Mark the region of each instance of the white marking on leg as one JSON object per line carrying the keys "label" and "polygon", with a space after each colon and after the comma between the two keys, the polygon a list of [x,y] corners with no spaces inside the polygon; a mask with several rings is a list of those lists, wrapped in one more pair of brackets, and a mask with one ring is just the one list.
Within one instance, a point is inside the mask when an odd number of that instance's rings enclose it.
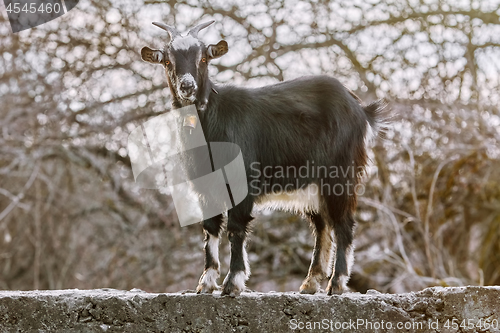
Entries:
{"label": "white marking on leg", "polygon": [[242,251],[244,264],[245,268],[245,273],[246,279],[248,279],[250,275],[250,268],[248,259],[248,255],[246,249],[246,240],[243,245]]}
{"label": "white marking on leg", "polygon": [[354,251],[355,247],[353,243],[351,246],[349,246],[346,252],[347,267],[347,271],[348,271],[347,275],[350,276],[352,267],[353,267],[354,261]]}
{"label": "white marking on leg", "polygon": [[199,281],[199,285],[198,290],[203,293],[207,293],[206,292],[210,293],[215,290],[218,289],[217,280],[219,276],[219,271],[212,268],[209,268],[204,272]]}
{"label": "white marking on leg", "polygon": [[218,270],[220,270],[219,253],[219,238],[212,235],[209,235],[208,242],[207,241],[208,246],[208,250],[212,258],[217,264]]}
{"label": "white marking on leg", "polygon": [[206,269],[200,278],[198,286],[196,291],[203,293],[210,293],[215,290],[218,289],[217,280],[220,274],[219,249],[219,238],[214,236],[207,233],[208,239],[205,246],[205,251],[207,251],[213,261],[217,263],[217,269],[210,267]]}
{"label": "white marking on leg", "polygon": [[321,235],[321,251],[320,260],[321,270],[325,276],[321,278],[329,276],[331,269],[330,264],[330,260],[332,253],[332,233],[329,226],[325,224],[325,228]]}
{"label": "white marking on leg", "polygon": [[[332,236],[332,232],[329,226],[325,224],[325,228],[321,232],[316,235],[316,243],[319,236],[319,258],[316,259],[316,253],[313,252],[313,257],[312,257],[308,275],[300,287],[300,292],[304,294],[314,294],[320,289],[321,281],[326,277],[330,275],[331,267],[330,263],[332,254],[333,241]],[[318,266],[319,264],[320,272],[318,272]],[[315,252],[318,250],[316,247]]]}
{"label": "white marking on leg", "polygon": [[341,275],[339,278],[339,283],[342,291],[344,291],[348,290],[347,285],[347,284],[349,280],[349,276]]}
{"label": "white marking on leg", "polygon": [[[329,272],[330,272],[329,276],[332,277],[333,277],[335,273],[336,262],[337,254],[337,250],[336,252],[337,246],[336,241],[333,241],[335,238],[335,232],[336,231],[332,230],[332,241],[331,255],[329,265]],[[331,273],[330,271],[331,269]]]}
{"label": "white marking on leg", "polygon": [[347,275],[342,275],[339,277],[339,281],[341,286],[343,290],[348,290],[347,285],[348,282],[350,278],[351,272],[354,262],[354,246],[353,244],[347,248],[345,253],[346,257],[347,267]]}
{"label": "white marking on leg", "polygon": [[[243,292],[245,289],[245,284],[247,280],[246,272],[240,271],[234,275],[233,281],[232,281],[235,286],[239,292]],[[230,274],[229,272],[224,281],[224,285],[226,285],[226,281],[231,273]]]}
{"label": "white marking on leg", "polygon": [[245,284],[248,279],[250,275],[250,268],[248,260],[248,256],[245,248],[246,242],[244,242],[243,245],[242,252],[245,270],[243,271],[239,271],[234,274],[230,271],[228,273],[223,282],[223,285],[226,286],[228,281],[229,281],[229,277],[233,275],[232,283],[235,287],[236,289],[236,293],[238,294],[244,291],[246,287],[245,288]]}

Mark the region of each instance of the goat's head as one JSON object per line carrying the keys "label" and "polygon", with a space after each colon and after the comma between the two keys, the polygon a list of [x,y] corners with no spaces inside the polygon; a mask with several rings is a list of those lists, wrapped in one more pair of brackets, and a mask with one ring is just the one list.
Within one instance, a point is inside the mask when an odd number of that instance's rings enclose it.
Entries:
{"label": "goat's head", "polygon": [[154,50],[148,47],[141,48],[141,56],[144,61],[163,65],[167,73],[168,83],[173,96],[173,103],[174,107],[180,107],[196,103],[199,110],[204,110],[208,101],[209,92],[212,88],[208,78],[208,62],[227,53],[228,49],[228,45],[226,41],[222,40],[216,44],[206,46],[202,41],[198,39],[198,32],[213,23],[214,21],[204,23],[200,24],[190,30],[186,36],[182,36],[175,28],[162,23],[153,22],[153,24],[168,32],[169,36],[169,40],[163,49],[159,50]]}

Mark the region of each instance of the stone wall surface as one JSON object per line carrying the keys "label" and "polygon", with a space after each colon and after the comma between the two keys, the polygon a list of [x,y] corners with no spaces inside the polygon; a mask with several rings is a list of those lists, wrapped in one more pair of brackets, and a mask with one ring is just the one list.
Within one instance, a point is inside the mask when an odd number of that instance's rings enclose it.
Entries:
{"label": "stone wall surface", "polygon": [[171,294],[161,294],[147,293],[139,290],[123,291],[109,289],[91,290],[25,291],[0,291],[0,332],[163,332],[167,333],[182,332],[377,332],[500,332],[500,287],[455,287],[451,288],[433,287],[416,293],[398,294],[382,294],[371,290],[367,294],[349,293],[329,297],[323,294],[313,295],[301,295],[297,293],[265,293],[249,292],[235,298],[223,297],[216,293],[212,295],[198,295],[190,291]]}

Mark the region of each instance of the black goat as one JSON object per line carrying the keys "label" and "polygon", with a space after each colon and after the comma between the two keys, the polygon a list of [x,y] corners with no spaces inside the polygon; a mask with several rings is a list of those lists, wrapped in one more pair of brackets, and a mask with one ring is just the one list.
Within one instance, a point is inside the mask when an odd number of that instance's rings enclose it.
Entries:
{"label": "black goat", "polygon": [[[197,38],[198,32],[214,21],[196,26],[184,37],[174,28],[161,23],[152,23],[169,33],[170,39],[162,50],[155,50],[145,47],[141,50],[142,60],[165,66],[174,108],[195,104],[207,142],[231,142],[240,146],[245,163],[249,194],[241,203],[228,211],[227,231],[231,247],[231,256],[229,272],[223,283],[222,295],[240,295],[250,274],[245,247],[245,241],[254,205],[271,202],[272,207],[287,209],[304,214],[313,226],[316,239],[309,273],[300,288],[301,293],[314,293],[319,290],[321,280],[330,277],[327,289],[329,295],[346,290],[353,260],[353,244],[354,214],[360,174],[367,162],[365,139],[380,128],[385,103],[381,101],[363,107],[359,98],[347,89],[337,79],[326,76],[310,76],[259,88],[244,88],[232,86],[215,86],[208,77],[208,62],[227,53],[229,45],[223,40],[215,45],[206,45]],[[218,245],[224,217],[219,215],[203,221],[205,233],[205,270],[200,279],[197,292],[210,293],[216,289],[219,273]],[[332,245],[332,232],[337,246]]]}

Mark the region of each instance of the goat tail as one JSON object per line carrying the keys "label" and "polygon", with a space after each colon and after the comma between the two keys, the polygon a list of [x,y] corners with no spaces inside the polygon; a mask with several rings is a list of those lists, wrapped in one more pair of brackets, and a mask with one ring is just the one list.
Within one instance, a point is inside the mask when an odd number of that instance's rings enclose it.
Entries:
{"label": "goat tail", "polygon": [[381,99],[363,107],[363,109],[367,117],[368,123],[366,136],[369,141],[374,138],[381,136],[383,136],[387,129],[390,120],[389,113],[388,103],[386,99]]}

